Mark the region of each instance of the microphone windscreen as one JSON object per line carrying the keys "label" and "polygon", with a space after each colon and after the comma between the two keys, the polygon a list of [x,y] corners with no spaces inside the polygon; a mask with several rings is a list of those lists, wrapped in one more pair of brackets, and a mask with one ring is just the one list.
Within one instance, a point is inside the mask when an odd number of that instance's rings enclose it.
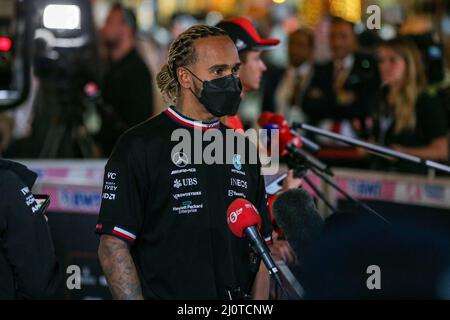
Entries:
{"label": "microphone windscreen", "polygon": [[302,188],[288,190],[279,195],[273,204],[273,213],[279,226],[284,232],[287,239],[296,252],[300,256],[310,248],[321,234],[323,225],[323,220],[318,212],[312,196],[307,191]]}
{"label": "microphone windscreen", "polygon": [[287,120],[282,115],[278,114],[274,114],[270,120],[273,123],[278,125],[283,128],[289,128]]}
{"label": "microphone windscreen", "polygon": [[245,199],[241,198],[236,198],[229,206],[227,212],[227,222],[230,229],[234,235],[241,238],[245,237],[245,229],[252,226],[257,226],[259,231],[261,228],[261,218],[256,208],[252,203]]}
{"label": "microphone windscreen", "polygon": [[264,111],[259,117],[257,121],[258,125],[263,128],[264,127],[269,123],[271,122],[271,118],[275,115],[273,112]]}

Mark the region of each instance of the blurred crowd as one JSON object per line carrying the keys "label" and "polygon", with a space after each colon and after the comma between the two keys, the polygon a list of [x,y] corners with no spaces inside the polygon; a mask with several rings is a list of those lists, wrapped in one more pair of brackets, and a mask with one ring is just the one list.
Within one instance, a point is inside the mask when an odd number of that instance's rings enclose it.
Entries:
{"label": "blurred crowd", "polygon": [[[371,142],[413,155],[445,163],[449,161],[449,125],[450,105],[443,47],[432,30],[416,34],[408,34],[407,28],[398,27],[397,35],[388,40],[381,39],[377,30],[359,30],[353,23],[337,17],[328,16],[314,29],[306,27],[299,22],[276,21],[260,23],[253,21],[262,35],[280,36],[286,57],[279,54],[280,50],[259,52],[242,63],[241,68],[253,68],[252,79],[244,79],[247,84],[255,83],[255,87],[243,89],[252,93],[243,97],[238,122],[245,128],[254,127],[261,112],[270,111],[284,115],[289,122],[301,121],[337,133]],[[17,158],[105,158],[109,156],[118,137],[127,129],[159,113],[169,105],[156,87],[156,76],[165,60],[171,40],[191,25],[206,22],[187,14],[175,14],[164,33],[160,29],[151,34],[141,34],[134,11],[120,4],[111,7],[104,24],[98,32],[94,58],[83,64],[82,59],[68,60],[65,72],[59,72],[57,77],[48,77],[48,72],[39,71],[48,66],[38,59],[34,59],[31,92],[26,102],[12,111],[0,114],[0,152],[4,157]],[[311,135],[323,148],[317,156],[331,165],[372,169],[424,172],[424,169],[392,159],[374,157],[363,150]],[[160,37],[167,40],[162,44]]]}

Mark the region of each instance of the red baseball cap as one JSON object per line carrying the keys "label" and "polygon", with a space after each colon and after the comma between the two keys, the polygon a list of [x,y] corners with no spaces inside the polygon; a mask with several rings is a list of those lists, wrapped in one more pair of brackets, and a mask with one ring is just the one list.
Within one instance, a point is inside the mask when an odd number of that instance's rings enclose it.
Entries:
{"label": "red baseball cap", "polygon": [[248,19],[241,17],[232,18],[223,20],[215,26],[226,31],[235,44],[239,52],[251,49],[264,50],[272,48],[279,44],[280,40],[275,38],[269,38],[265,39],[261,38],[256,29]]}

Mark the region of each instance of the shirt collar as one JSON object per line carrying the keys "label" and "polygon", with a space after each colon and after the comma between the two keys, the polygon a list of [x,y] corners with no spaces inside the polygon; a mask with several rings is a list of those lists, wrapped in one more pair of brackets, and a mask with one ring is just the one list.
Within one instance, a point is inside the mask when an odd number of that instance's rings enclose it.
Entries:
{"label": "shirt collar", "polygon": [[210,122],[204,122],[192,119],[185,116],[178,112],[171,106],[171,107],[166,108],[165,113],[176,122],[186,127],[196,128],[204,130],[212,129],[216,129],[220,127],[220,121],[218,120]]}

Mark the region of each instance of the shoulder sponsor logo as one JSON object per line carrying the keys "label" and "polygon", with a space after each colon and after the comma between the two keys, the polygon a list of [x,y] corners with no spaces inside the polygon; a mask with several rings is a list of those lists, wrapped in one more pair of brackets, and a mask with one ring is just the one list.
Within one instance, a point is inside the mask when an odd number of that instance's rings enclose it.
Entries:
{"label": "shoulder sponsor logo", "polygon": [[117,174],[113,172],[108,172],[107,175],[107,179],[113,180],[117,180],[116,179]]}
{"label": "shoulder sponsor logo", "polygon": [[105,192],[103,193],[102,198],[108,200],[115,200],[115,192],[117,191],[118,187],[116,183],[118,175],[114,172],[107,172],[106,177],[103,188]]}
{"label": "shoulder sponsor logo", "polygon": [[103,193],[102,198],[108,200],[115,200],[115,196],[117,196],[113,193]]}
{"label": "shoulder sponsor logo", "polygon": [[247,189],[247,181],[246,181],[239,179],[235,178],[231,178],[230,184],[232,185],[230,186],[235,186],[240,187],[246,189]]}
{"label": "shoulder sponsor logo", "polygon": [[183,152],[178,152],[172,155],[172,161],[176,166],[181,168],[186,166],[189,162],[187,155]]}
{"label": "shoulder sponsor logo", "polygon": [[174,182],[173,186],[178,189],[179,188],[183,186],[194,186],[198,184],[197,178],[186,178],[182,179],[175,179]]}
{"label": "shoulder sponsor logo", "polygon": [[116,191],[118,187],[113,183],[109,182],[106,182],[104,186],[104,190],[112,191]]}

